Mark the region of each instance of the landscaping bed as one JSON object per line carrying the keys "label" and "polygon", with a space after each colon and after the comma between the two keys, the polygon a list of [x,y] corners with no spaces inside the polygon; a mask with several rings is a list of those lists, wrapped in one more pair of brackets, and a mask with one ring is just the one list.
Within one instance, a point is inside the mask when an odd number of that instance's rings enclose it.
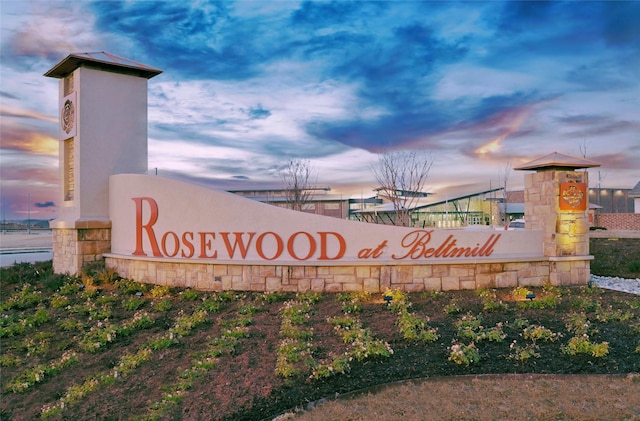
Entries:
{"label": "landscaping bed", "polygon": [[[441,292],[366,294],[304,294],[223,292],[215,293],[138,284],[99,267],[78,278],[52,274],[51,262],[33,264],[19,264],[0,270],[0,337],[1,419],[28,420],[42,418],[60,420],[108,419],[195,419],[240,420],[269,419],[325,398],[400,380],[466,375],[505,374],[617,374],[640,373],[640,296],[588,287],[557,288],[553,287]],[[622,242],[609,242],[595,247],[597,265],[601,254],[612,260]],[[638,387],[638,377],[623,376],[625,389]],[[638,251],[629,245],[627,256]]]}

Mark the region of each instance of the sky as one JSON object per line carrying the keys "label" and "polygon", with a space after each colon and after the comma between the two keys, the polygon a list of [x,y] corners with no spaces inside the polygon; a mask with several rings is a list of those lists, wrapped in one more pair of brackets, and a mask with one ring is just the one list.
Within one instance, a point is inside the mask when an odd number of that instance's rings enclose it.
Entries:
{"label": "sky", "polygon": [[288,159],[306,159],[317,176],[317,184],[345,197],[371,197],[376,186],[373,170],[382,152],[417,151],[430,154],[434,161],[426,185],[426,191],[474,183],[501,185],[506,177],[509,189],[522,189],[525,172],[510,169],[553,152],[588,158],[602,165],[589,171],[591,187],[632,188],[640,179],[640,1],[570,2],[296,1],[60,1],[0,0],[0,160],[2,218],[55,219],[60,200],[58,181],[58,80],[42,75],[71,53],[104,51],[164,70],[148,82],[148,166],[153,173],[226,190],[282,188],[281,173]]}

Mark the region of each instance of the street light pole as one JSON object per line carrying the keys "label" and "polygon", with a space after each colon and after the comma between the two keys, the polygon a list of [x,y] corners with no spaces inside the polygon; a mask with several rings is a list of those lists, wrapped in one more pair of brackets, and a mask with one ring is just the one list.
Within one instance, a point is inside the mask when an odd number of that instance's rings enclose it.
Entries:
{"label": "street light pole", "polygon": [[30,200],[31,202],[30,195],[30,191],[28,194],[28,228],[27,232],[30,236],[31,232],[31,228],[30,211]]}

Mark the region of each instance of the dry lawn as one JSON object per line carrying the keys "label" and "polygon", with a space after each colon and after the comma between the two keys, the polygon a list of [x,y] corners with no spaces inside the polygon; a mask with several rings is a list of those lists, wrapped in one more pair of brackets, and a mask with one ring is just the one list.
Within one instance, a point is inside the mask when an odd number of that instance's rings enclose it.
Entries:
{"label": "dry lawn", "polygon": [[364,420],[368,421],[385,420],[536,420],[640,420],[640,374],[623,375],[490,375],[450,377],[401,382],[342,397],[338,399],[309,406],[311,410],[283,415],[278,421],[294,419],[303,421],[326,420]]}

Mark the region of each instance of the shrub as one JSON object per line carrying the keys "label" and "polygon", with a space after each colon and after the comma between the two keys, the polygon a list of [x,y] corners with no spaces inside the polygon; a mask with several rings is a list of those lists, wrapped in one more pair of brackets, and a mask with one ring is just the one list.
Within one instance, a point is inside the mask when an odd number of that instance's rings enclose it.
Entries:
{"label": "shrub", "polygon": [[152,297],[157,298],[164,297],[170,295],[170,287],[168,286],[155,285],[151,290],[150,293]]}
{"label": "shrub", "polygon": [[452,315],[461,313],[463,311],[462,309],[456,301],[453,301],[446,305],[445,305],[444,309],[445,313]]}
{"label": "shrub", "polygon": [[516,299],[522,300],[526,299],[527,295],[532,293],[530,290],[525,287],[519,286],[512,291],[512,296]]}
{"label": "shrub", "polygon": [[288,294],[284,292],[275,291],[273,292],[265,292],[261,297],[264,302],[268,304],[269,304],[286,301],[288,298]]}
{"label": "shrub", "polygon": [[184,301],[194,301],[198,299],[199,297],[199,292],[196,290],[190,289],[186,289],[179,294],[179,298]]}
{"label": "shrub", "polygon": [[147,301],[143,298],[134,296],[129,298],[125,299],[122,303],[123,308],[130,311],[134,311],[142,307],[146,302]]}
{"label": "shrub", "polygon": [[524,329],[523,333],[523,337],[534,342],[534,343],[539,340],[544,341],[549,341],[554,342],[563,335],[560,333],[555,333],[548,329],[543,326],[537,325],[530,325]]}
{"label": "shrub", "polygon": [[478,351],[473,342],[467,345],[458,342],[454,340],[451,347],[449,347],[449,351],[450,351],[448,360],[460,365],[468,366],[472,364],[476,363],[480,360],[480,356]]}
{"label": "shrub", "polygon": [[0,311],[4,311],[14,309],[25,309],[33,307],[42,301],[42,296],[41,292],[36,290],[29,284],[25,284],[22,288],[11,295],[7,301],[0,306]]}
{"label": "shrub", "polygon": [[160,312],[168,311],[173,307],[172,300],[169,298],[163,298],[159,300],[155,302],[154,301],[153,308],[157,311],[162,311]]}
{"label": "shrub", "polygon": [[538,358],[541,356],[537,351],[538,347],[534,343],[523,346],[519,346],[515,339],[510,346],[510,353],[507,358],[514,360],[518,362],[523,363],[533,358]]}
{"label": "shrub", "polygon": [[115,281],[115,285],[125,294],[134,294],[138,292],[146,292],[148,287],[145,285],[129,279],[119,279]]}
{"label": "shrub", "polygon": [[584,334],[579,336],[575,336],[570,339],[567,345],[561,348],[562,352],[569,355],[587,354],[597,358],[606,356],[609,350],[607,342],[595,343],[591,342],[588,335]]}
{"label": "shrub", "polygon": [[497,298],[496,291],[482,288],[478,290],[478,294],[483,302],[483,309],[490,312],[495,311],[504,311],[508,309],[507,305]]}
{"label": "shrub", "polygon": [[45,288],[50,291],[57,291],[68,279],[67,275],[54,274],[50,274],[44,278],[42,282]]}

